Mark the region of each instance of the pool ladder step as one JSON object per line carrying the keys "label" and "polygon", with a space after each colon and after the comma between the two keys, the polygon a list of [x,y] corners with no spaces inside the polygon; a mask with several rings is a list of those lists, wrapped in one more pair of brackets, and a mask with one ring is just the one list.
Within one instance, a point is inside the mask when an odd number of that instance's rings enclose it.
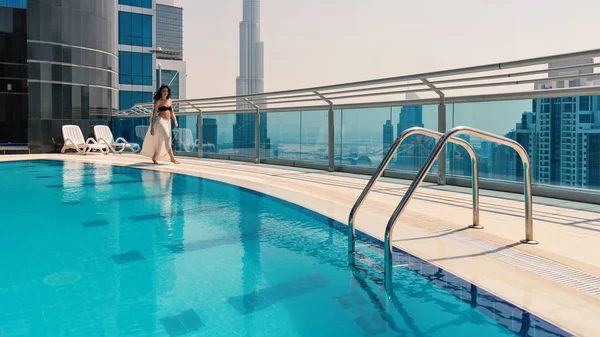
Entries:
{"label": "pool ladder step", "polygon": [[[373,269],[382,274],[384,273],[384,269],[383,264],[379,263],[368,256],[360,252],[356,251],[354,253],[355,261],[358,261]],[[408,267],[408,264],[394,264],[391,268],[401,268]],[[356,244],[355,246],[356,248],[365,247],[372,247],[372,244]]]}

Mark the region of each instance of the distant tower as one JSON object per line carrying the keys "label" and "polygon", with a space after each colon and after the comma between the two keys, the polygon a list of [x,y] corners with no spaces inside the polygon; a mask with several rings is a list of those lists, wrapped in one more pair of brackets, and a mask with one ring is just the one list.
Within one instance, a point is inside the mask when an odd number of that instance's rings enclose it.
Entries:
{"label": "distant tower", "polygon": [[240,73],[236,80],[236,91],[237,95],[242,95],[260,93],[264,92],[264,46],[260,39],[260,0],[243,0],[243,21],[240,22]]}
{"label": "distant tower", "polygon": [[382,143],[383,141],[382,156],[384,156],[388,152],[392,144],[394,135],[393,134],[393,126],[391,122],[391,120],[387,120],[385,124],[383,124],[383,136]]}
{"label": "distant tower", "polygon": [[[260,39],[260,0],[243,0],[243,21],[240,22],[240,74],[236,80],[236,93],[238,96],[264,92],[264,46]],[[233,130],[233,147],[236,154],[241,155],[250,155],[255,145],[255,118],[253,114],[237,114]],[[260,146],[265,156],[270,147],[270,139],[267,138],[267,116],[263,112],[260,117]],[[253,107],[242,100],[238,104],[238,109],[252,109]],[[261,108],[266,106],[264,102],[257,102],[255,98],[254,102]]]}

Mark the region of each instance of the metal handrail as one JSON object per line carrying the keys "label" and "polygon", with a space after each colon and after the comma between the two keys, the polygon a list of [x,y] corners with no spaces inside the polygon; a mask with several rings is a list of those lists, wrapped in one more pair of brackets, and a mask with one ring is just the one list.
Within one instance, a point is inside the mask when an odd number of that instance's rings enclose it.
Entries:
{"label": "metal handrail", "polygon": [[[412,127],[402,132],[396,139],[386,154],[376,171],[363,190],[350,212],[348,223],[348,256],[350,265],[354,264],[355,242],[355,226],[354,221],[356,214],[371,191],[375,183],[381,176],[404,139],[412,135],[419,134],[431,137],[439,140],[443,135],[442,133],[420,127]],[[467,141],[454,137],[449,139],[449,142],[462,146],[469,154],[471,160],[472,170],[472,188],[473,210],[473,222],[471,227],[479,229],[484,227],[480,226],[479,215],[479,193],[478,162],[476,153],[473,147]]]}
{"label": "metal handrail", "polygon": [[[502,78],[513,78],[562,71],[568,71],[600,67],[599,63],[593,62],[586,64],[543,69],[509,72],[510,69],[523,68],[542,65],[553,62],[596,57],[600,56],[600,49],[597,49],[556,55],[476,66],[392,77],[322,86],[235,96],[228,96],[174,100],[174,102],[193,102],[204,111],[217,113],[224,109],[228,111],[238,108],[237,103],[244,99],[260,104],[268,101],[271,105],[287,105],[291,103],[312,102],[317,103],[320,99],[314,95],[315,90],[326,96],[339,107],[343,100],[364,98],[412,92],[434,92],[429,88],[423,89],[422,79],[429,80],[432,85],[449,84],[458,84],[464,82],[480,82],[476,84],[440,87],[441,92],[466,89],[498,87],[536,83],[543,83],[558,80],[586,78],[598,78],[598,73],[586,73],[555,77],[539,77],[517,81],[492,82]],[[152,103],[142,103],[135,106],[152,106]],[[115,116],[121,115],[124,111],[118,111]],[[393,90],[405,87],[408,90]],[[131,113],[133,109],[128,109],[126,113]],[[498,71],[502,72],[498,74],[489,74]],[[370,92],[366,94],[355,94],[362,92]],[[356,93],[351,95],[345,95],[349,93]],[[402,104],[401,100],[396,103]]]}
{"label": "metal handrail", "polygon": [[521,240],[520,243],[533,244],[537,244],[533,237],[532,196],[532,184],[530,160],[526,151],[520,144],[513,140],[480,130],[464,126],[460,126],[447,131],[439,140],[430,154],[425,164],[414,179],[387,223],[384,240],[384,281],[386,290],[389,294],[392,290],[392,273],[393,269],[392,260],[392,239],[396,221],[412,198],[416,190],[420,185],[436,159],[443,149],[446,143],[453,140],[453,137],[459,134],[466,134],[470,135],[511,147],[519,154],[523,163],[524,180],[525,212],[525,239]]}
{"label": "metal handrail", "polygon": [[[591,96],[600,95],[600,85],[555,89],[537,90],[490,94],[481,94],[445,97],[445,104],[478,103],[511,100],[539,99],[548,98],[583,96]],[[410,106],[423,106],[437,104],[440,102],[439,98],[419,98],[421,99],[401,100],[389,100],[372,102],[354,103],[341,103],[335,104],[336,110],[357,109],[382,108]],[[323,104],[321,105],[313,105],[291,106],[272,108],[261,108],[261,113],[274,113],[308,111],[319,111],[328,109],[328,105]],[[239,110],[235,109],[227,110],[211,110],[205,107],[198,106],[207,115],[229,115],[234,114],[255,113],[254,109]],[[148,118],[151,114],[151,110],[146,109],[136,114],[132,113],[133,108],[128,110],[116,112],[113,117],[117,118]],[[198,114],[190,107],[185,110],[178,113],[179,116],[188,115],[196,115]],[[174,101],[173,104],[186,104],[190,102],[180,102]],[[143,104],[138,104],[136,108],[147,106]]]}

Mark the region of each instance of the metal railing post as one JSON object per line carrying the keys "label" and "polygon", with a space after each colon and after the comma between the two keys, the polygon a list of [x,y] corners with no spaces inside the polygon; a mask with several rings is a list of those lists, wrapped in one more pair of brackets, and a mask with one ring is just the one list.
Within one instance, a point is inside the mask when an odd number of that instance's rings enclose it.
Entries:
{"label": "metal railing post", "polygon": [[[446,185],[446,153],[445,148],[439,153],[438,159],[438,176],[437,174],[438,181],[438,185]],[[438,106],[438,132],[442,133],[446,133],[446,106],[442,98],[442,102]]]}
{"label": "metal railing post", "polygon": [[525,149],[521,147],[521,153],[519,153],[522,159],[523,164],[524,180],[524,198],[525,208],[526,236],[524,240],[521,240],[521,243],[532,244],[538,244],[533,238],[533,221],[532,208],[533,204],[532,197],[532,173],[530,160],[523,160],[523,156],[529,158],[527,154]]}
{"label": "metal railing post", "polygon": [[333,106],[331,103],[328,113],[328,168],[329,172],[335,172],[335,155],[334,151],[335,147],[335,134],[334,123],[335,125],[334,116],[334,111]]}
{"label": "metal railing post", "polygon": [[254,137],[254,160],[255,164],[259,164],[260,162],[260,111],[259,106],[251,101],[247,98],[243,98],[246,102],[255,108],[255,114]]}
{"label": "metal railing post", "polygon": [[[425,78],[421,78],[421,81],[432,90],[439,96],[440,100],[438,107],[438,132],[442,133],[446,133],[446,115],[445,96],[443,92],[428,80]],[[438,185],[446,185],[446,149],[445,147],[438,157]]]}
{"label": "metal railing post", "polygon": [[317,91],[314,91],[314,94],[321,98],[323,100],[328,103],[329,107],[328,114],[328,171],[331,172],[335,171],[334,152],[334,115],[333,102]]}
{"label": "metal railing post", "polygon": [[202,110],[197,107],[192,103],[191,102],[187,102],[188,104],[198,111],[197,133],[198,147],[198,158],[202,158],[203,156],[203,150],[202,146],[203,142],[203,115]]}
{"label": "metal railing post", "polygon": [[255,159],[254,160],[256,164],[260,164],[260,112],[258,107],[256,107],[255,118],[255,128],[254,132],[255,132],[254,138],[255,145],[254,149],[255,151],[254,155]]}
{"label": "metal railing post", "polygon": [[197,130],[198,146],[198,157],[201,158],[203,157],[203,115],[201,110],[200,109],[198,116]]}

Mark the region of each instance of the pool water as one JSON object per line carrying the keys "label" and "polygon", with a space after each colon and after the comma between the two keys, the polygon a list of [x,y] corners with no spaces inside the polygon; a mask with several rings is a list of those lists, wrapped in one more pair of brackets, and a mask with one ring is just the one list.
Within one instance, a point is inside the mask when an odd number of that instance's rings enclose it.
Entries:
{"label": "pool water", "polygon": [[395,269],[394,277],[395,293],[391,300],[385,296],[377,266],[382,261],[379,241],[360,236],[370,245],[360,251],[373,262],[357,268],[347,267],[347,238],[343,225],[301,208],[265,195],[210,180],[132,168],[86,164],[75,162],[21,161],[0,164],[0,271],[0,336],[416,336],[560,336],[569,335],[536,317],[436,267],[400,251],[395,258],[409,266]]}

